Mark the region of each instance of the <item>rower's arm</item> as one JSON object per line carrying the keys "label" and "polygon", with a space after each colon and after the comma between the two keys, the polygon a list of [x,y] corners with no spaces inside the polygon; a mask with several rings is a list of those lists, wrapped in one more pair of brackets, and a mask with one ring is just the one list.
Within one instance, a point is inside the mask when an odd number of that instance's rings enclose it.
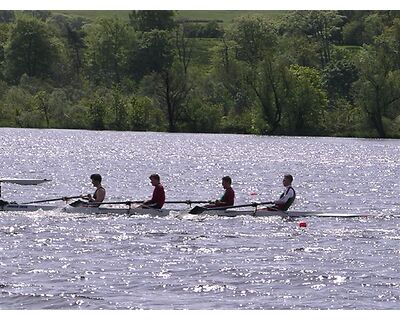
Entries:
{"label": "rower's arm", "polygon": [[106,189],[101,188],[99,189],[98,189],[96,193],[96,197],[95,201],[98,202],[103,202],[105,198],[106,193],[105,190]]}

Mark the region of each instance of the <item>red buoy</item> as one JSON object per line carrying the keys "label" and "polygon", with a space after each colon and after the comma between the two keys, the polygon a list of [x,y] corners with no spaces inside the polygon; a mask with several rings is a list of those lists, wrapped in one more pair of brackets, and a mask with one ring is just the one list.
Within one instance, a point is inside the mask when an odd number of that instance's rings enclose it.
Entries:
{"label": "red buoy", "polygon": [[307,227],[307,223],[304,221],[300,221],[299,223],[299,227],[303,228]]}

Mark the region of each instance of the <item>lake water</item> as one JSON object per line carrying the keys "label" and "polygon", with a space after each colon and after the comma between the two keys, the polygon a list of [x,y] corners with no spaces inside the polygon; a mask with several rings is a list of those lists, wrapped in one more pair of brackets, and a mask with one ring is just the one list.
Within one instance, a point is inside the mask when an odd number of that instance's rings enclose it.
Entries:
{"label": "lake water", "polygon": [[16,129],[0,128],[0,177],[53,179],[48,183],[36,186],[2,185],[2,198],[8,200],[25,201],[76,195],[93,191],[89,177],[93,173],[101,173],[107,192],[107,201],[148,199],[153,191],[148,178],[151,173],[159,173],[165,188],[168,200],[206,200],[219,198],[223,192],[220,179],[225,175],[231,175],[236,195],[236,204],[274,200],[282,191],[282,175],[292,173],[297,196],[294,209],[305,210],[374,213],[377,217],[363,218],[315,218],[300,219],[308,224],[306,228],[299,228],[299,220],[289,221],[274,217],[265,218],[241,217],[236,218],[184,216],[155,217],[141,216],[126,217],[69,215],[58,211],[27,213],[0,212],[0,309],[326,309],[400,309],[400,218],[399,182],[400,178],[400,141],[338,138],[278,137],[239,135],[183,134]]}

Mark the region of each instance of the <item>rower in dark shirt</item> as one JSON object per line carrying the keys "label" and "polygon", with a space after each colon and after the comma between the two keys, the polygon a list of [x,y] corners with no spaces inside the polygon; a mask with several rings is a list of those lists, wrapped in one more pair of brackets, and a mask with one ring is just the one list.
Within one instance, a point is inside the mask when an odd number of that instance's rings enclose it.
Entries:
{"label": "rower in dark shirt", "polygon": [[233,189],[231,185],[232,183],[232,179],[228,176],[224,176],[222,179],[222,185],[225,190],[225,191],[222,197],[218,200],[211,204],[206,206],[207,208],[218,207],[233,206],[234,204],[235,194]]}
{"label": "rower in dark shirt", "polygon": [[[100,206],[100,203],[104,201],[106,193],[105,189],[104,188],[101,183],[102,179],[101,175],[99,174],[91,174],[90,178],[94,187],[96,187],[96,189],[93,195],[89,194],[80,196],[83,200],[84,199],[89,201],[87,202],[79,200],[72,203],[70,205],[74,207],[83,207],[81,206],[88,207],[96,207]],[[63,199],[67,201],[67,198]]]}
{"label": "rower in dark shirt", "polygon": [[165,193],[164,188],[160,182],[160,176],[157,174],[153,174],[149,177],[151,182],[151,183],[154,187],[152,198],[149,200],[144,202],[142,206],[144,208],[148,207],[160,209],[162,208],[165,202]]}

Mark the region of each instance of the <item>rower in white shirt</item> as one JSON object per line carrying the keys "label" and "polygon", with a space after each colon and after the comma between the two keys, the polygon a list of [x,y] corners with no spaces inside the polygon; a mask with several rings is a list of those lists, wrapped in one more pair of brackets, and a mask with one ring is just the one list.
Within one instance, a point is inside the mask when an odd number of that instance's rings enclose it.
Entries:
{"label": "rower in white shirt", "polygon": [[288,174],[285,174],[282,182],[285,188],[285,191],[283,192],[278,200],[274,201],[274,205],[270,207],[267,207],[266,210],[271,211],[286,211],[291,206],[295,199],[296,195],[296,193],[291,184],[292,184],[293,179],[292,175]]}

